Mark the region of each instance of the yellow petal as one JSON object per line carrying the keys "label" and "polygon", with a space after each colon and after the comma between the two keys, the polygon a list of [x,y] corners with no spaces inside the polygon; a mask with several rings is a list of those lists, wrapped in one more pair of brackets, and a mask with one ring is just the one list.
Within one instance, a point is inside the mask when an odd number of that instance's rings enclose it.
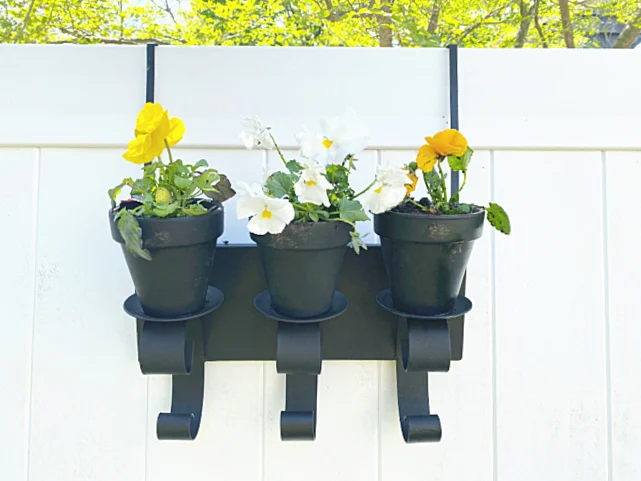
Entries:
{"label": "yellow petal", "polygon": [[468,147],[467,139],[456,129],[446,129],[434,135],[434,137],[426,137],[425,139],[428,144],[433,147],[438,154],[442,156],[446,156],[451,155],[460,156],[464,155]]}
{"label": "yellow petal", "polygon": [[169,147],[173,147],[175,145],[181,140],[184,135],[186,130],[184,124],[182,120],[178,118],[172,118],[169,123],[170,124],[169,133],[166,139]]}
{"label": "yellow petal", "polygon": [[149,134],[151,138],[151,144],[149,148],[149,152],[153,157],[157,157],[164,151],[165,147],[165,140],[169,134],[170,128],[170,124],[167,110],[165,111],[159,121],[155,129]]}
{"label": "yellow petal", "polygon": [[418,177],[412,172],[408,172],[407,176],[409,180],[410,181],[405,184],[406,188],[406,196],[410,197],[410,195],[416,188],[418,180]]}
{"label": "yellow petal", "polygon": [[416,161],[418,168],[425,172],[431,172],[437,161],[437,153],[435,149],[430,145],[424,145],[420,147],[417,156]]}
{"label": "yellow petal", "polygon": [[153,160],[154,156],[149,154],[149,149],[152,143],[150,135],[139,135],[133,140],[129,142],[127,151],[122,155],[125,159],[136,164],[143,164]]}
{"label": "yellow petal", "polygon": [[136,135],[144,133],[150,133],[155,131],[162,121],[164,117],[168,115],[161,105],[156,103],[146,103],[139,113],[136,122]]}

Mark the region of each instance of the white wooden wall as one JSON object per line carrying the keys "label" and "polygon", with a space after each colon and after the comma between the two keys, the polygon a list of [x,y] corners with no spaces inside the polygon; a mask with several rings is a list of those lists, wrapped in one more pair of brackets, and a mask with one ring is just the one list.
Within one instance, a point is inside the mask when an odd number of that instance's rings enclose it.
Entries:
{"label": "white wooden wall", "polygon": [[[120,158],[144,99],[145,47],[0,46],[0,254],[0,375],[0,480],[5,481],[335,480],[552,481],[634,481],[641,478],[641,343],[639,181],[641,177],[640,52],[583,50],[465,50],[460,53],[461,128],[476,149],[467,197],[481,203],[495,198],[511,212],[514,233],[508,238],[488,230],[476,246],[469,268],[468,293],[476,305],[466,321],[465,357],[446,374],[431,375],[432,406],[442,419],[444,434],[441,444],[405,445],[397,421],[394,365],[390,362],[325,362],[319,384],[318,438],[315,443],[282,443],[277,420],[284,403],[284,381],[271,362],[208,363],[203,423],[196,442],[160,442],[155,439],[155,416],[170,406],[169,376],[144,377],[137,366],[134,323],[120,308],[132,287],[120,250],[108,234],[106,189],[138,169]],[[302,125],[314,128],[319,118],[334,115],[351,105],[372,128],[372,148],[362,155],[356,185],[366,185],[377,165],[409,161],[425,135],[448,126],[447,51],[434,49],[159,48],[157,53],[157,100],[186,122],[187,132],[178,154],[191,161],[205,157],[234,179],[260,180],[279,162],[271,155],[243,150],[237,136],[241,116],[260,113],[287,149],[294,149],[293,134]],[[244,223],[235,220],[233,202],[228,207],[224,240],[240,244],[249,242]]]}

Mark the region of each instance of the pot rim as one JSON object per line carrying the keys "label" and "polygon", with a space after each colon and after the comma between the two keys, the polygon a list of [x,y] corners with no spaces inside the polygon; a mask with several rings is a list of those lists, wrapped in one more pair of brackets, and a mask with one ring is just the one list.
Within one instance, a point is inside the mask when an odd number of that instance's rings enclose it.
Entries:
{"label": "pot rim", "polygon": [[482,215],[487,211],[483,208],[479,208],[478,210],[473,212],[460,214],[454,214],[450,215],[446,214],[417,213],[406,213],[389,211],[379,214],[372,214],[375,215],[381,215],[390,214],[404,217],[420,219],[439,220],[450,220],[463,219],[481,215]]}

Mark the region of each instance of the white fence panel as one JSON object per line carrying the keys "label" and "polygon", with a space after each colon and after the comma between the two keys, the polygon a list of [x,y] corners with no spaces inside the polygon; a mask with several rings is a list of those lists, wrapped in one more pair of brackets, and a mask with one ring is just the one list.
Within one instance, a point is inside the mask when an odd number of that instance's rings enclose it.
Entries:
{"label": "white fence panel", "polygon": [[31,400],[31,375],[34,305],[35,261],[37,226],[37,210],[39,149],[0,149],[0,171],[11,172],[10,180],[3,183],[3,195],[6,199],[19,200],[19,205],[0,210],[0,221],[4,227],[1,240],[4,262],[4,275],[0,277],[0,291],[2,298],[2,313],[0,325],[4,334],[0,338],[0,364],[3,368],[4,388],[0,397],[0,411],[5,413],[2,425],[2,438],[7,441],[0,441],[0,473],[4,479],[19,481],[26,480],[28,471],[29,415]]}
{"label": "white fence panel", "polygon": [[641,465],[638,448],[641,444],[641,413],[638,408],[641,397],[641,350],[639,344],[641,337],[641,304],[638,299],[641,282],[641,257],[639,253],[639,240],[641,229],[638,218],[639,192],[638,182],[641,174],[641,152],[608,152],[605,157],[606,167],[606,207],[608,260],[607,279],[607,298],[609,329],[606,347],[609,353],[610,365],[606,367],[611,378],[611,419],[612,479],[632,480],[641,478]]}
{"label": "white fence panel", "polygon": [[494,198],[512,211],[514,233],[508,238],[495,236],[496,277],[496,391],[498,470],[499,479],[529,481],[551,480],[566,481],[601,481],[607,479],[606,358],[604,334],[605,326],[601,156],[599,152],[585,153],[559,152],[495,152],[494,167]]}
{"label": "white fence panel", "polygon": [[[443,418],[442,443],[410,446],[403,444],[398,423],[393,362],[326,362],[319,380],[319,423],[316,443],[284,443],[279,440],[279,414],[284,405],[284,379],[270,362],[208,364],[204,415],[198,439],[193,444],[155,440],[156,414],[169,408],[169,376],[143,377],[136,363],[135,324],[120,308],[132,287],[119,247],[109,238],[106,189],[139,170],[119,157],[132,133],[136,113],[145,100],[145,47],[0,46],[3,75],[0,79],[0,164],[6,180],[4,199],[21,199],[18,207],[2,209],[5,274],[0,281],[4,332],[0,355],[8,388],[0,400],[5,417],[0,444],[0,478],[12,481],[168,481],[180,477],[250,481],[297,479],[378,480],[511,481],[636,481],[641,472],[638,401],[641,391],[637,294],[641,256],[638,251],[637,180],[641,171],[641,143],[635,115],[641,106],[636,80],[641,73],[638,52],[562,51],[461,51],[460,56],[461,127],[477,150],[464,197],[482,204],[494,198],[511,212],[514,234],[507,238],[487,227],[470,260],[467,290],[476,307],[466,318],[465,357],[446,374],[430,375],[432,409]],[[294,133],[350,106],[371,126],[371,148],[360,156],[354,187],[365,187],[378,165],[397,165],[412,160],[424,136],[448,125],[447,52],[443,50],[204,48],[157,47],[157,100],[186,122],[187,134],[176,155],[191,161],[205,158],[235,181],[261,181],[281,163],[273,153],[244,151],[238,136],[241,117],[257,113],[272,125],[287,154],[295,154]],[[224,243],[249,244],[245,221],[236,221],[234,200],[227,205]]]}

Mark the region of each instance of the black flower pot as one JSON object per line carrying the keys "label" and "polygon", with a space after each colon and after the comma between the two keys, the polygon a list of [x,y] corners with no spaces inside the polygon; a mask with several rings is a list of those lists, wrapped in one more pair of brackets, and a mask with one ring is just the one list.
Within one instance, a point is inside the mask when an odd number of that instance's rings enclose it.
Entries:
{"label": "black flower pot", "polygon": [[389,212],[374,216],[374,230],[381,238],[383,256],[389,279],[392,298],[395,308],[403,312],[420,315],[437,315],[446,313],[452,310],[459,292],[474,241],[481,237],[485,214],[485,210],[479,210],[470,214],[446,215],[413,214]]}
{"label": "black flower pot", "polygon": [[340,222],[320,222],[316,223],[290,223],[281,234],[251,235],[252,239],[258,244],[273,308],[282,315],[293,318],[310,318],[318,316],[330,310],[337,284],[347,244],[349,243],[351,226]]}
{"label": "black flower pot", "polygon": [[112,237],[121,245],[140,302],[145,313],[152,316],[168,318],[186,315],[196,312],[203,308],[206,297],[209,277],[213,266],[217,238],[224,232],[224,208],[220,205],[206,215],[177,218],[137,218],[142,230],[143,245],[151,254],[152,260],[148,261],[133,255],[128,251],[114,221],[115,212],[109,214]]}

